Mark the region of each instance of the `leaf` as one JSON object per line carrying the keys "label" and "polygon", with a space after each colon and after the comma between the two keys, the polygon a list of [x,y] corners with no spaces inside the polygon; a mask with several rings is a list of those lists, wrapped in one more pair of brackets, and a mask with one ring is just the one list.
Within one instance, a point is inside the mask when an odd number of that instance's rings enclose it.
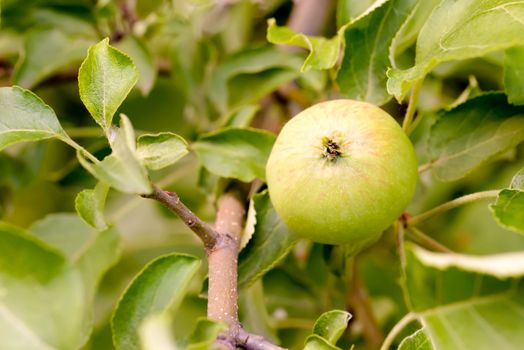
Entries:
{"label": "leaf", "polygon": [[147,318],[167,311],[176,309],[184,296],[189,284],[200,266],[200,260],[192,256],[180,254],[171,254],[156,259],[147,265],[133,280],[122,296],[114,312],[111,324],[114,344],[117,350],[122,349],[129,350],[140,349],[140,344],[138,332],[141,323]]}
{"label": "leaf", "polygon": [[210,83],[209,97],[218,109],[224,114],[236,108],[256,101],[274,90],[279,86],[298,77],[302,59],[296,55],[273,48],[259,48],[239,52],[225,60],[216,68]]}
{"label": "leaf", "polygon": [[81,151],[77,152],[77,156],[81,165],[99,180],[104,182],[122,192],[143,194],[150,193],[152,189],[145,169],[140,162],[136,151],[135,138],[133,128],[128,118],[122,114],[121,117],[120,127],[117,131],[111,146],[113,151],[112,154],[104,158],[104,160],[93,162],[87,159]]}
{"label": "leaf", "polygon": [[96,122],[107,132],[112,123],[113,116],[119,107],[138,80],[139,72],[129,57],[115,48],[109,45],[109,39],[106,38],[100,42],[90,47],[86,58],[80,68],[78,77],[80,98]]}
{"label": "leaf", "polygon": [[254,205],[256,213],[256,220],[255,231],[253,236],[245,248],[240,252],[238,268],[238,283],[240,288],[249,286],[278,264],[289,252],[294,246],[296,239],[290,232],[278,216],[271,203],[268,192],[264,192],[253,196]]}
{"label": "leaf", "polygon": [[239,108],[231,113],[225,118],[225,123],[224,121],[222,127],[228,127],[228,126],[245,128],[249,126],[254,118],[256,114],[260,109],[260,105],[247,105]]}
{"label": "leaf", "polygon": [[76,35],[68,34],[62,31],[55,29],[45,29],[43,30],[31,31],[26,38],[24,46],[24,53],[14,72],[13,83],[28,88],[32,88],[47,78],[65,69],[78,67],[77,65],[81,63],[89,46],[92,44],[92,40]]}
{"label": "leaf", "polygon": [[57,138],[68,143],[70,139],[62,128],[53,110],[40,99],[40,98],[30,91],[17,86],[0,88],[0,150],[10,145],[21,142],[32,141],[36,141],[51,138]]}
{"label": "leaf", "polygon": [[171,323],[172,321],[171,316],[165,313],[160,313],[147,317],[141,324],[139,328],[140,344],[140,350],[177,350],[178,348],[173,335]]}
{"label": "leaf", "polygon": [[154,86],[157,76],[157,67],[154,61],[154,59],[149,49],[146,44],[142,39],[132,35],[127,35],[122,41],[118,42],[117,47],[124,52],[129,55],[140,73],[140,76],[137,83],[138,88],[144,96],[148,95]]}
{"label": "leaf", "polygon": [[206,350],[210,349],[220,332],[226,331],[228,327],[223,323],[210,320],[206,319],[199,319],[195,328],[195,329],[189,338],[188,343],[184,350]]}
{"label": "leaf", "polygon": [[393,69],[387,72],[389,79],[387,85],[389,93],[394,95],[398,100],[402,100],[412,85],[431,71],[437,64],[448,61],[465,59],[482,56],[490,52],[496,51],[519,45],[524,44],[524,37],[522,33],[524,26],[524,2],[509,0],[480,1],[470,0],[461,1],[444,0],[434,10],[421,30],[417,41],[415,65],[407,70]]}
{"label": "leaf", "polygon": [[524,335],[520,330],[524,325],[523,301],[524,297],[524,289],[520,283],[524,275],[524,252],[518,252],[487,256],[471,256],[449,253],[433,253],[411,245],[407,245],[404,266],[404,278],[403,282],[409,307],[425,327],[425,331],[436,349],[520,349],[524,340]]}
{"label": "leaf", "polygon": [[335,344],[342,335],[346,329],[351,318],[351,314],[345,311],[337,310],[331,310],[321,315],[317,320],[313,328],[313,333],[325,339],[330,343]]}
{"label": "leaf", "polygon": [[313,36],[309,36],[302,33],[298,33],[287,27],[283,26],[277,26],[274,18],[268,19],[267,39],[270,43],[284,45],[298,46],[309,50],[309,53],[301,68],[302,73],[313,68],[319,70],[332,68],[336,63],[339,55],[341,44],[341,35],[337,35],[331,39],[327,39],[323,37]]}
{"label": "leaf", "polygon": [[428,143],[428,152],[432,160],[432,167],[439,178],[445,181],[450,181],[458,179],[466,175],[480,165],[500,154],[514,147],[524,140],[524,108],[512,106],[507,103],[505,95],[493,93],[477,96],[450,110],[441,113],[430,131]]}
{"label": "leaf", "polygon": [[56,214],[51,214],[33,224],[30,229],[34,235],[50,246],[56,249],[66,256],[70,264],[80,271],[83,279],[83,286],[87,299],[91,303],[96,291],[99,282],[108,269],[114,265],[119,260],[121,249],[120,242],[120,238],[117,232],[112,228],[105,230],[97,230],[83,222],[78,216],[72,213],[58,213]]}
{"label": "leaf", "polygon": [[80,192],[75,199],[75,208],[79,216],[88,224],[97,229],[105,229],[107,226],[104,215],[104,211],[106,199],[109,189],[109,187],[106,183],[98,182],[94,189],[87,189]]}
{"label": "leaf", "polygon": [[345,47],[343,60],[337,75],[337,82],[342,93],[351,98],[370,102],[376,104],[383,104],[391,98],[386,88],[387,82],[386,71],[390,67],[389,54],[389,49],[396,34],[417,4],[417,0],[390,0],[365,15],[350,23],[344,32]]}
{"label": "leaf", "polygon": [[517,232],[524,233],[524,167],[514,176],[508,189],[500,191],[494,204],[490,204],[490,209],[495,219],[502,227]]}
{"label": "leaf", "polygon": [[272,343],[277,344],[280,342],[276,334],[276,330],[272,324],[272,317],[268,314],[268,310],[265,299],[264,286],[261,279],[260,279],[249,287],[244,289],[239,295],[239,299],[240,321],[243,327],[253,333],[262,336]]}
{"label": "leaf", "polygon": [[204,167],[211,172],[223,177],[236,178],[245,182],[250,182],[256,178],[265,179],[265,166],[273,145],[276,138],[272,133],[258,129],[252,128],[241,128],[229,127],[217,131],[202,135],[199,138],[191,147],[197,154]]}
{"label": "leaf", "polygon": [[362,16],[364,16],[375,8],[379,6],[384,2],[389,0],[341,0],[337,2],[337,20],[338,28]]}
{"label": "leaf", "polygon": [[187,150],[187,143],[181,136],[168,132],[162,132],[164,133],[142,135],[138,138],[137,145],[137,155],[145,166],[154,170],[158,170],[173,164],[190,152]]}
{"label": "leaf", "polygon": [[520,46],[507,49],[505,52],[504,61],[504,83],[505,91],[508,97],[509,102],[516,105],[524,105],[524,87],[522,83],[524,79],[524,46]]}
{"label": "leaf", "polygon": [[321,337],[315,334],[308,336],[307,340],[306,338],[306,343],[304,347],[304,350],[340,350],[342,349],[328,342],[328,341]]}
{"label": "leaf", "polygon": [[398,350],[433,350],[434,348],[429,337],[428,337],[423,328],[418,330],[409,336],[403,339],[399,345]]}
{"label": "leaf", "polygon": [[92,304],[87,302],[81,272],[69,265],[60,252],[41,241],[29,233],[8,225],[0,224],[0,290],[2,296],[0,302],[0,334],[3,349],[30,349],[41,350],[64,349],[79,349],[86,342],[92,327]]}

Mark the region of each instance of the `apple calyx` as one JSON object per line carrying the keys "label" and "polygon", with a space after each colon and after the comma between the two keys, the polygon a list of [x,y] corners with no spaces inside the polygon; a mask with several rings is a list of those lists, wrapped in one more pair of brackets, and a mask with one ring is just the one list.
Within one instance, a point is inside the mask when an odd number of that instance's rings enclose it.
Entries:
{"label": "apple calyx", "polygon": [[323,145],[323,157],[328,159],[330,161],[334,161],[342,155],[342,153],[339,144],[330,138],[324,137],[322,141]]}

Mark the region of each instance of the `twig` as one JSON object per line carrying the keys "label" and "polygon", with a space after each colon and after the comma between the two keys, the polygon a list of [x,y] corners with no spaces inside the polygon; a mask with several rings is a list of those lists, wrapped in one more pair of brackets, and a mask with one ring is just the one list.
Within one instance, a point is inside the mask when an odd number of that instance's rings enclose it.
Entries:
{"label": "twig", "polygon": [[214,228],[200,219],[187,207],[181,202],[179,196],[174,192],[168,192],[162,190],[156,186],[153,186],[153,190],[152,194],[142,195],[142,197],[157,200],[180,217],[184,222],[203,242],[206,249],[212,248],[217,242],[219,234]]}
{"label": "twig", "polygon": [[334,7],[335,3],[333,0],[295,0],[292,12],[287,24],[291,28],[296,31],[309,35],[319,35],[324,28]]}
{"label": "twig", "polygon": [[415,241],[425,247],[430,249],[434,251],[445,253],[452,253],[452,250],[443,245],[426,234],[417,228],[415,227],[409,227],[407,233],[408,231],[407,237]]}
{"label": "twig", "polygon": [[416,216],[408,220],[407,221],[407,226],[410,227],[415,226],[420,223],[432,217],[440,214],[446,211],[457,207],[477,200],[496,197],[501,190],[490,190],[488,191],[478,192],[466,195],[452,200]]}
{"label": "twig", "polygon": [[418,172],[420,173],[424,172],[428,170],[433,166],[433,162],[429,162],[424,164],[423,164],[418,167]]}
{"label": "twig", "polygon": [[405,132],[409,134],[410,130],[410,126],[413,120],[416,110],[418,102],[419,95],[423,80],[421,79],[414,84],[412,92],[410,97],[408,106],[403,122],[402,127]]}
{"label": "twig", "polygon": [[242,348],[249,350],[284,350],[284,348],[278,346],[271,343],[266,339],[260,335],[256,335],[249,333],[242,329],[241,329],[237,338],[237,343],[236,345]]}
{"label": "twig", "polygon": [[384,339],[384,335],[377,323],[372,309],[367,291],[358,271],[357,265],[355,257],[351,257],[352,261],[345,267],[349,270],[348,283],[347,304],[351,306],[351,308],[355,310],[355,318],[362,326],[363,334],[369,349],[377,349]]}

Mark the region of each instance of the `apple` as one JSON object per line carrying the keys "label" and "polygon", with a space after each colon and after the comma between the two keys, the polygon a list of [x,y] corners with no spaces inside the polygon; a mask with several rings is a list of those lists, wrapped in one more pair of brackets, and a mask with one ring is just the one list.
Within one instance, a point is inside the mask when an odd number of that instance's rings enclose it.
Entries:
{"label": "apple", "polygon": [[371,104],[352,100],[334,100],[317,104],[303,111],[289,121],[282,129],[273,147],[266,166],[266,174],[269,193],[274,208],[290,230],[300,237],[327,244],[348,244],[357,251],[377,240],[383,231],[397,219],[411,200],[415,190],[418,175],[416,156],[411,142],[397,122],[386,112]]}

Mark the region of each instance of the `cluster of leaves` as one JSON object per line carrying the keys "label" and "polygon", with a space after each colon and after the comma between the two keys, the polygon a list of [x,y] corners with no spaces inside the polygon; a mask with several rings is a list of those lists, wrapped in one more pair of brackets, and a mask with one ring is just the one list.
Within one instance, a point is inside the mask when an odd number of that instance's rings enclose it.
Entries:
{"label": "cluster of leaves", "polygon": [[[381,104],[393,114],[412,88],[421,94],[416,122],[406,126],[428,172],[421,173],[420,190],[408,211],[420,212],[461,192],[503,187],[490,209],[497,222],[517,235],[484,222],[491,219],[485,205],[473,210],[466,235],[462,219],[445,216],[424,226],[456,250],[485,256],[433,253],[407,243],[398,259],[391,234],[357,259],[381,327],[387,331],[404,315],[396,329],[415,320],[423,326],[408,327],[399,349],[505,348],[517,350],[522,343],[524,255],[510,252],[524,249],[524,193],[521,144],[524,139],[523,40],[524,4],[517,1],[417,0],[339,1],[336,10],[337,25],[331,38],[304,35],[277,23],[288,5],[283,1],[240,1],[224,8],[209,1],[137,1],[131,10],[125,1],[28,1],[23,7],[15,1],[3,0],[0,39],[0,72],[10,72],[13,86],[0,88],[0,149],[7,149],[0,159],[2,188],[8,188],[14,210],[6,207],[3,219],[29,228],[0,223],[0,337],[5,348],[57,349],[106,348],[110,314],[113,343],[117,349],[207,349],[224,326],[205,319],[188,322],[206,314],[200,292],[205,273],[200,267],[201,250],[172,218],[136,197],[152,192],[150,180],[167,185],[177,179],[176,191],[204,217],[211,218],[209,204],[229,177],[244,182],[264,179],[265,163],[276,136],[251,124],[268,128],[283,121],[291,107],[278,102],[286,92],[273,92],[291,81],[300,101],[314,101],[341,96]],[[273,209],[266,191],[252,195],[239,262],[241,322],[250,330],[293,347],[310,349],[331,349],[362,341],[362,328],[353,338],[342,334],[351,316],[347,312],[329,311],[313,322],[323,311],[345,307],[343,249],[296,241]],[[261,25],[268,19],[267,38],[270,43],[304,47],[308,55],[288,52],[267,44],[250,45]],[[26,144],[25,142],[55,138],[76,150],[73,157],[55,143]],[[52,81],[74,69],[73,86],[54,87]],[[86,128],[79,100],[100,128]],[[74,199],[56,189],[85,187]],[[67,198],[79,213],[54,213],[71,207],[56,204]],[[89,140],[79,145],[75,132],[90,131]],[[35,93],[25,89],[33,89],[60,112],[60,118]],[[36,179],[47,161],[49,178]],[[58,197],[40,203],[37,194]],[[119,126],[112,125],[117,111],[121,113]],[[41,206],[28,214],[19,208]],[[269,108],[258,101],[269,98]],[[98,181],[92,182],[82,168]],[[79,68],[77,91],[75,68]],[[112,267],[105,281],[100,279]]]}

